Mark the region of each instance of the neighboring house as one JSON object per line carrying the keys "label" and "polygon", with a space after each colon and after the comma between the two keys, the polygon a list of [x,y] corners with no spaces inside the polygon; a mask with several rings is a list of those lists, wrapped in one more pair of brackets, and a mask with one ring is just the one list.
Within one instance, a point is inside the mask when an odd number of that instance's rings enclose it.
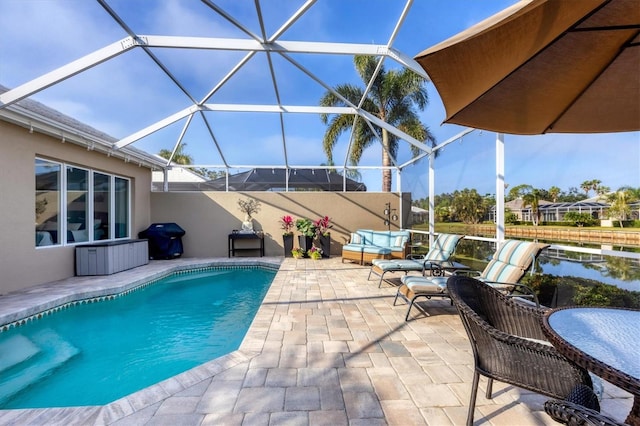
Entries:
{"label": "neighboring house", "polygon": [[423,209],[416,206],[412,206],[411,209],[411,224],[420,224],[428,222],[428,210]]}
{"label": "neighboring house", "polygon": [[[609,205],[600,201],[598,197],[582,200],[578,202],[559,202],[555,203],[541,199],[538,206],[540,221],[547,222],[562,222],[566,213],[570,212],[587,213],[591,215],[594,219],[601,219],[606,218],[606,211]],[[530,205],[524,207],[522,199],[516,199],[505,203],[505,210],[509,210],[517,216],[518,220],[528,222],[532,221],[532,210]],[[495,205],[489,213],[489,220],[495,221]]]}
{"label": "neighboring house", "polygon": [[[181,188],[195,189],[201,183],[207,182],[207,179],[203,176],[187,168],[179,167],[166,168],[166,171],[152,171],[152,191],[161,191],[165,190],[165,175],[166,177],[166,190],[181,190]],[[162,161],[166,163],[167,160],[158,156],[159,161]]]}

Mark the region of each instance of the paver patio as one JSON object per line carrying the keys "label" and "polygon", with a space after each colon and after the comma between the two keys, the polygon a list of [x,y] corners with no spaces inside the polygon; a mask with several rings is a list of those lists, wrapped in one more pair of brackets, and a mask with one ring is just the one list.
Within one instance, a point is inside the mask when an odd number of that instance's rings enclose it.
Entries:
{"label": "paver patio", "polygon": [[[465,423],[473,368],[471,348],[457,313],[448,300],[434,300],[423,303],[431,316],[426,317],[415,310],[412,321],[404,322],[406,305],[392,306],[396,288],[384,285],[379,289],[375,280],[367,281],[368,268],[353,264],[342,264],[339,257],[317,261],[285,259],[239,350],[104,406],[21,410],[0,410],[0,424],[31,425],[330,425],[458,425]],[[86,290],[105,292],[112,286],[120,287],[180,265],[245,262],[237,259],[177,259],[170,261],[153,261],[148,265],[107,277],[77,277],[26,292],[0,297],[0,319],[27,303],[44,303],[55,292]],[[477,424],[500,425],[556,425],[544,412],[542,404],[548,398],[495,382],[493,400],[484,399],[485,379],[481,379],[475,418]],[[632,400],[629,394],[605,383],[602,412],[622,421],[630,409]],[[263,257],[262,261],[278,263],[280,259]]]}

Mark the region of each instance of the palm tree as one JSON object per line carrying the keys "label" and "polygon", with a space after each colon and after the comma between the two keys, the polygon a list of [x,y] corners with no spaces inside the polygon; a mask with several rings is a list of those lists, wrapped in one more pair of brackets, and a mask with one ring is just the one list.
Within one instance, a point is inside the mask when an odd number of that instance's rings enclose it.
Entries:
{"label": "palm tree", "polygon": [[170,160],[174,163],[184,165],[188,165],[193,164],[193,158],[189,155],[184,153],[184,149],[187,144],[183,143],[178,146],[174,154],[171,158],[172,151],[165,149],[159,150],[161,151],[157,154],[161,157]]}
{"label": "palm tree", "polygon": [[588,181],[584,181],[580,186],[580,187],[585,193],[588,199],[589,191],[591,190],[592,186],[592,181],[586,180]]}
{"label": "palm tree", "polygon": [[556,186],[552,186],[548,191],[549,195],[551,196],[552,200],[554,203],[557,202],[558,197],[561,191],[561,189],[560,188]]}
{"label": "palm tree", "polygon": [[534,226],[537,226],[539,222],[539,204],[541,193],[539,189],[534,188],[530,185],[523,184],[512,188],[511,192],[512,192],[522,198],[523,203],[522,206],[524,208],[530,205],[532,213],[532,222]]}
{"label": "palm tree", "polygon": [[539,222],[539,215],[540,217],[539,207],[540,193],[538,189],[532,188],[530,192],[523,194],[522,198],[523,202],[523,207],[531,206],[532,214],[532,221],[534,226],[538,226]]}
{"label": "palm tree", "polygon": [[627,219],[631,214],[631,207],[628,205],[638,200],[638,189],[629,187],[621,187],[616,191],[605,196],[606,199],[610,204],[608,212],[610,218],[614,218],[619,220],[621,229],[623,226],[623,221]]}
{"label": "palm tree", "polygon": [[[433,147],[436,140],[430,131],[419,119],[416,109],[423,110],[428,103],[428,97],[425,79],[409,70],[394,70],[386,71],[382,66],[361,106],[364,110],[420,141],[429,141]],[[356,166],[359,162],[364,150],[372,144],[378,137],[362,119],[355,118],[350,115],[333,115],[330,120],[328,114],[321,114],[321,121],[328,126],[323,139],[323,146],[329,162],[333,162],[333,150],[341,134],[351,129],[356,119],[349,159],[352,165]],[[320,101],[320,106],[348,106],[344,99],[354,105],[359,105],[363,97],[364,89],[353,84],[340,84],[334,89],[340,96],[331,91],[327,91]],[[399,138],[382,128],[382,166],[391,166],[391,159],[397,156]],[[354,66],[365,85],[370,81],[376,68],[378,57],[355,55]],[[382,191],[391,191],[391,170],[385,169],[382,173]],[[410,145],[414,158],[421,152],[416,146]]]}

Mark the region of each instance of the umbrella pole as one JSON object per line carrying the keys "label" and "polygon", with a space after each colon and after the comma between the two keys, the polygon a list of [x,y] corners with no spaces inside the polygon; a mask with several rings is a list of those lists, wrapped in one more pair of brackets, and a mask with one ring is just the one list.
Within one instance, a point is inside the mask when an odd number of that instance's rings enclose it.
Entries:
{"label": "umbrella pole", "polygon": [[504,133],[497,133],[496,142],[496,223],[496,239],[498,244],[501,244],[505,240],[504,205],[505,182],[504,177],[505,170],[504,159]]}
{"label": "umbrella pole", "polygon": [[434,200],[435,190],[435,151],[432,151],[429,155],[428,187],[429,193],[429,212],[428,210],[429,218],[429,247],[431,247],[434,241],[435,225],[435,204]]}

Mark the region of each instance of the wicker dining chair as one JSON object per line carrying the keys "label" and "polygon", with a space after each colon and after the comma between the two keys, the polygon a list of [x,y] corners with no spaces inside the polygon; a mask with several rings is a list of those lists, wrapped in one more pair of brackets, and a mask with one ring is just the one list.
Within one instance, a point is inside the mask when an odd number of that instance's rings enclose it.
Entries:
{"label": "wicker dining chair", "polygon": [[627,424],[618,421],[602,414],[595,410],[564,400],[557,400],[553,399],[545,402],[544,407],[546,413],[556,422],[570,426],[624,426]]}
{"label": "wicker dining chair", "polygon": [[472,425],[480,375],[488,378],[486,397],[491,400],[493,379],[557,399],[565,399],[577,385],[583,385],[593,388],[592,381],[587,371],[567,359],[556,351],[548,342],[541,328],[541,320],[545,310],[509,297],[487,284],[470,277],[454,275],[447,280],[448,293],[459,313],[471,344],[474,357],[474,374],[467,420],[467,425]]}

